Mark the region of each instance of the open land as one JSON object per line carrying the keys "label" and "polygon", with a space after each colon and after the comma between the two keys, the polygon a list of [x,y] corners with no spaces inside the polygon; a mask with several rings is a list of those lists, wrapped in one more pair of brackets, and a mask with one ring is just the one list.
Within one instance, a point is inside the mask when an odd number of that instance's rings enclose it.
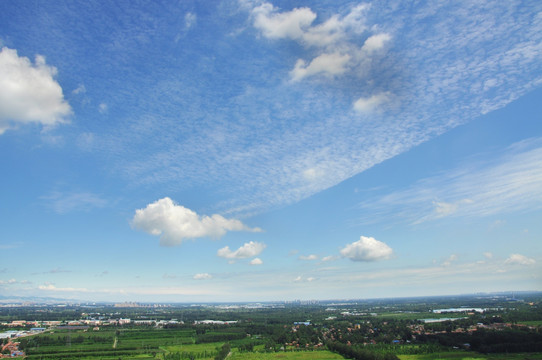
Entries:
{"label": "open land", "polygon": [[158,359],[165,360],[198,359],[229,359],[234,360],[265,359],[357,359],[388,360],[471,359],[499,360],[542,359],[542,293],[531,293],[516,297],[503,295],[465,296],[382,300],[292,302],[248,304],[139,304],[133,303],[111,304],[73,304],[5,303],[0,308],[0,332],[2,344],[2,357],[36,359]]}

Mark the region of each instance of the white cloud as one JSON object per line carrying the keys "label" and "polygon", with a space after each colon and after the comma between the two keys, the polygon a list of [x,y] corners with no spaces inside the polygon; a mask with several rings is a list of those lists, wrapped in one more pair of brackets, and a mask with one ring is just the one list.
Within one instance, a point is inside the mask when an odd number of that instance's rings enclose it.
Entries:
{"label": "white cloud", "polygon": [[324,170],[322,169],[315,168],[313,167],[303,171],[303,175],[306,180],[311,181],[316,181],[325,176],[326,175]]}
{"label": "white cloud", "polygon": [[365,12],[369,7],[366,5],[360,5],[355,7],[345,16],[341,18],[339,15],[333,15],[327,20],[319,25],[311,26],[317,16],[310,8],[296,8],[290,11],[280,12],[278,8],[269,3],[264,3],[259,6],[252,9],[252,14],[254,21],[254,27],[260,30],[265,37],[272,39],[289,39],[297,41],[308,47],[326,48],[333,47],[337,47],[338,43],[344,42],[348,38],[348,34],[359,34],[368,29],[365,23]]}
{"label": "white cloud", "polygon": [[[221,179],[219,193],[225,195],[218,207],[221,213],[250,215],[299,201],[326,189],[445,132],[478,117],[481,113],[502,107],[540,85],[541,23],[535,20],[535,14],[505,11],[504,6],[518,6],[519,0],[513,0],[512,4],[502,5],[498,2],[435,2],[430,6],[416,2],[408,13],[401,13],[385,2],[373,2],[370,11],[342,6],[333,10],[318,11],[318,19],[309,22],[316,10],[316,5],[304,22],[297,12],[290,21],[295,25],[284,27],[284,33],[271,23],[252,27],[269,46],[260,49],[274,55],[256,62],[249,60],[239,67],[244,75],[259,74],[263,77],[233,98],[215,97],[218,106],[209,107],[197,91],[184,99],[183,116],[189,123],[197,122],[198,127],[179,127],[175,117],[164,116],[153,123],[142,116],[140,126],[126,127],[109,135],[109,142],[134,161],[125,162],[126,156],[115,156],[118,171],[136,185],[169,187],[181,191],[197,187],[206,179]],[[329,77],[322,73],[306,77],[294,86],[289,81],[276,81],[276,75],[287,76],[300,58],[307,64],[320,55],[334,53],[351,55],[345,74]],[[437,196],[425,196],[406,211],[404,216],[436,217],[433,201],[454,204],[462,199],[474,197],[456,196],[443,192]],[[380,103],[375,114],[354,114],[353,105],[361,96],[364,100],[389,91],[391,102]],[[163,91],[155,91],[156,105],[164,101],[163,114],[176,112],[174,101],[168,103]],[[172,94],[173,89],[184,89],[181,80],[170,79],[156,83]],[[269,18],[284,11],[267,4],[261,15]],[[459,216],[475,206],[461,205],[451,216]],[[142,144],[150,151],[139,157],[131,157]],[[483,84],[490,79],[497,79],[495,86],[486,91]],[[370,37],[388,33],[394,40],[385,42],[383,37]],[[276,66],[280,58],[287,62],[282,70]],[[304,172],[316,166],[325,172]],[[224,126],[224,116],[231,118],[228,127]],[[384,47],[371,53],[367,50],[378,48],[380,41]],[[314,86],[304,83],[313,80],[321,81]],[[251,16],[251,26],[255,23],[257,12]],[[485,49],[482,53],[464,49]],[[218,182],[208,184],[215,190]],[[261,117],[259,123],[249,120]]]}
{"label": "white cloud", "polygon": [[156,236],[160,236],[160,244],[166,246],[172,246],[181,244],[183,240],[204,237],[218,238],[224,235],[228,231],[247,231],[258,232],[262,230],[258,228],[251,228],[245,225],[241,221],[234,219],[227,219],[220,215],[216,214],[210,216],[200,216],[195,212],[181,205],[176,204],[168,197],[166,197],[146,206],[145,208],[136,210],[135,214],[132,220],[132,226],[135,228]]}
{"label": "white cloud", "polygon": [[340,252],[342,256],[348,258],[353,261],[372,261],[389,259],[394,251],[384,242],[379,241],[372,237],[361,236],[359,241],[346,245]]}
{"label": "white cloud", "polygon": [[332,53],[330,54],[322,54],[311,60],[311,62],[307,65],[305,61],[301,59],[299,59],[290,74],[293,81],[297,81],[309,76],[320,74],[328,76],[333,76],[340,75],[346,72],[348,68],[347,65],[351,57],[348,54]]}
{"label": "white cloud", "polygon": [[316,14],[312,12],[309,8],[297,8],[289,12],[277,13],[278,9],[269,3],[264,3],[252,10],[252,14],[254,18],[254,26],[262,31],[263,35],[268,38],[275,39],[288,38],[296,40],[302,40],[304,35],[312,23],[316,18]]}
{"label": "white cloud", "polygon": [[313,277],[306,277],[306,278],[302,276],[298,276],[292,281],[297,282],[312,282],[317,279]]}
{"label": "white cloud", "polygon": [[98,107],[98,110],[100,114],[104,114],[107,113],[108,109],[108,105],[105,103],[100,103]]}
{"label": "white cloud", "polygon": [[19,123],[37,123],[47,126],[53,126],[57,124],[67,122],[67,118],[72,112],[70,105],[64,99],[62,89],[54,78],[57,72],[56,68],[47,65],[43,56],[37,55],[34,64],[26,57],[19,57],[16,50],[3,47],[0,53],[0,134]]}
{"label": "white cloud", "polygon": [[435,212],[440,216],[446,216],[455,213],[459,205],[450,203],[433,201],[433,203],[435,207]]}
{"label": "white cloud", "polygon": [[250,265],[262,265],[263,263],[263,261],[259,258],[255,258],[250,261]]}
{"label": "white cloud", "polygon": [[77,88],[72,91],[72,93],[77,95],[78,94],[84,94],[86,91],[86,87],[82,84],[80,84]]}
{"label": "white cloud", "polygon": [[385,44],[391,40],[391,36],[390,35],[385,33],[380,33],[382,34],[378,34],[368,37],[370,38],[367,38],[362,48],[362,50],[367,52],[372,53],[381,49],[384,48]]}
{"label": "white cloud", "polygon": [[193,279],[198,280],[205,280],[212,279],[212,275],[211,275],[207,273],[199,273],[194,275]]}
{"label": "white cloud", "polygon": [[350,76],[356,76],[365,72],[361,71],[350,72],[349,70],[363,67],[370,58],[387,43],[391,40],[391,35],[383,33],[368,36],[360,50],[358,42],[361,33],[368,30],[365,24],[365,13],[368,8],[367,4],[352,8],[350,12],[343,17],[335,14],[321,24],[312,25],[318,16],[310,9],[305,7],[282,12],[271,4],[266,2],[252,9],[253,24],[256,29],[260,30],[264,37],[271,39],[288,39],[296,41],[305,47],[313,49],[310,62],[299,58],[290,74],[292,81],[298,81],[304,78],[319,75],[330,77],[342,75],[348,72]]}
{"label": "white cloud", "polygon": [[471,204],[474,202],[469,199],[464,199],[453,203],[449,203],[441,201],[441,202],[437,201],[433,201],[435,217],[439,218],[448,216],[453,214],[457,212],[460,206],[466,204]]}
{"label": "white cloud", "polygon": [[338,257],[333,255],[328,256],[324,257],[322,259],[323,262],[334,261],[338,259]]}
{"label": "white cloud", "polygon": [[314,254],[312,254],[310,255],[305,256],[303,255],[299,256],[299,259],[302,260],[309,261],[313,261],[318,259],[318,256]]}
{"label": "white cloud", "polygon": [[415,224],[447,217],[478,217],[529,210],[533,211],[542,208],[542,138],[533,138],[514,144],[501,153],[495,152],[491,160],[475,161],[465,164],[444,174],[429,178],[422,179],[410,188],[388,194],[373,201],[368,200],[361,206],[369,212],[365,219],[377,219],[370,214],[378,214],[379,219],[388,220],[391,213],[395,219],[405,219]]}
{"label": "white cloud", "polygon": [[229,247],[227,246],[218,250],[217,255],[220,257],[228,259],[241,259],[253,257],[258,255],[265,249],[266,245],[263,243],[253,242],[255,241],[251,241],[245,244],[235,251],[231,251]]}
{"label": "white cloud", "polygon": [[5,280],[0,280],[0,285],[9,285],[17,283],[17,280],[12,278],[13,279]]}
{"label": "white cloud", "polygon": [[189,12],[185,14],[185,30],[187,30],[194,26],[196,23],[197,19],[197,15],[193,13]]}
{"label": "white cloud", "polygon": [[511,254],[510,257],[505,260],[505,264],[514,265],[532,265],[536,263],[535,259],[527,257],[523,255],[519,254]]}
{"label": "white cloud", "polygon": [[493,253],[489,252],[484,252],[483,254],[485,258],[490,259],[494,258],[493,257]]}
{"label": "white cloud", "polygon": [[442,266],[447,267],[451,265],[452,263],[458,259],[457,255],[453,254],[452,253],[442,264]]}
{"label": "white cloud", "polygon": [[384,104],[390,101],[391,94],[388,92],[383,92],[367,97],[362,97],[357,100],[356,101],[353,106],[356,111],[365,113],[370,112],[377,110]]}
{"label": "white cloud", "polygon": [[86,288],[63,287],[56,287],[55,285],[51,284],[48,284],[44,285],[39,285],[37,289],[45,291],[62,292],[88,292],[90,291]]}

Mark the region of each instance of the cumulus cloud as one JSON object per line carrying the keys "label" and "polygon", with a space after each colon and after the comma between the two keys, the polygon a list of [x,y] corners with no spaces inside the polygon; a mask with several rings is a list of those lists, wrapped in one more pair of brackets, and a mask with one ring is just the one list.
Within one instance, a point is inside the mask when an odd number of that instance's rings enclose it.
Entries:
{"label": "cumulus cloud", "polygon": [[505,260],[505,264],[514,265],[532,265],[536,263],[535,259],[527,257],[523,255],[519,254],[511,254],[510,257]]}
{"label": "cumulus cloud", "polygon": [[0,134],[20,123],[37,123],[47,126],[53,126],[57,124],[67,122],[67,117],[73,112],[70,106],[64,99],[62,88],[54,78],[57,72],[56,68],[47,65],[44,57],[37,54],[34,65],[27,57],[19,57],[16,50],[3,47],[0,53]]}
{"label": "cumulus cloud", "polygon": [[288,38],[296,40],[302,40],[309,27],[316,18],[316,14],[308,8],[297,8],[288,12],[279,13],[277,8],[269,3],[264,3],[253,9],[252,13],[254,18],[254,26],[262,31],[263,35],[268,38],[275,39]]}
{"label": "cumulus cloud", "polygon": [[308,64],[303,59],[298,59],[294,68],[290,74],[293,81],[298,81],[305,77],[320,74],[330,76],[341,75],[347,71],[347,64],[351,57],[347,54],[334,53],[330,54],[321,54],[315,58]]}
{"label": "cumulus cloud", "polygon": [[218,250],[217,255],[220,257],[228,259],[243,259],[253,257],[258,255],[264,250],[266,246],[264,243],[260,243],[252,241],[248,242],[250,243],[246,243],[238,249],[234,251],[230,250],[229,246],[227,246]]}
{"label": "cumulus cloud", "polygon": [[340,252],[342,256],[348,258],[353,261],[360,261],[367,262],[372,261],[389,259],[393,252],[393,251],[388,245],[383,242],[379,241],[372,237],[361,236],[359,241],[346,245]]}
{"label": "cumulus cloud", "polygon": [[175,203],[168,197],[166,197],[146,206],[145,208],[136,210],[135,214],[132,220],[132,226],[135,228],[156,236],[160,236],[160,244],[166,246],[172,246],[181,244],[183,240],[204,237],[219,238],[229,231],[247,231],[258,232],[262,229],[248,227],[240,221],[235,219],[227,219],[220,215],[216,214],[209,216],[201,216],[189,209]]}
{"label": "cumulus cloud", "polygon": [[390,35],[385,33],[380,33],[382,34],[377,34],[369,37],[365,42],[362,48],[363,51],[371,53],[375,52],[383,48],[384,48],[385,44],[391,40],[391,36]]}
{"label": "cumulus cloud", "polygon": [[262,265],[263,263],[263,261],[259,258],[255,258],[250,261],[250,265]]}
{"label": "cumulus cloud", "polygon": [[328,255],[330,256],[326,256],[322,258],[322,260],[323,262],[334,261],[338,259],[338,257],[334,255]]}
{"label": "cumulus cloud", "polygon": [[[336,14],[320,24],[312,25],[318,16],[309,7],[295,8],[290,11],[283,11],[269,3],[265,2],[252,9],[253,26],[265,37],[271,39],[289,39],[297,42],[306,48],[311,48],[311,60],[298,59],[290,74],[292,81],[298,81],[307,77],[322,75],[328,77],[335,77],[364,66],[368,61],[391,40],[391,35],[384,33],[380,33],[369,36],[360,48],[358,41],[362,33],[369,30],[365,22],[365,13],[369,7],[365,5],[355,6],[349,13],[342,17]],[[353,71],[349,75],[364,73],[359,71]]]}
{"label": "cumulus cloud", "polygon": [[193,279],[198,280],[205,280],[212,279],[212,275],[211,275],[207,273],[199,273],[194,275]]}

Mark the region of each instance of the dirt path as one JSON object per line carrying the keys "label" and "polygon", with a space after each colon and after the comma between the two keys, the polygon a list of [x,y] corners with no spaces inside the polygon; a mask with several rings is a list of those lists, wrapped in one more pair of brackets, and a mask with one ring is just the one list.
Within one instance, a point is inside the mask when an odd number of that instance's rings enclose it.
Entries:
{"label": "dirt path", "polygon": [[116,349],[117,345],[118,339],[119,338],[115,337],[113,347],[113,349]]}

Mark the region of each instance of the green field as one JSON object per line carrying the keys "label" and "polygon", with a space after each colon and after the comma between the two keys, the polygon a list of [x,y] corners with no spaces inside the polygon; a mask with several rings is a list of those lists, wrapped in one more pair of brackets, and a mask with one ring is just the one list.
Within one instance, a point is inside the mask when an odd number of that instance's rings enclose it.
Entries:
{"label": "green field", "polygon": [[290,352],[268,353],[239,353],[233,352],[231,356],[227,360],[270,360],[274,359],[295,360],[303,360],[307,359],[323,360],[344,359],[343,357],[337,354],[327,351],[302,351],[298,352]]}
{"label": "green field", "polygon": [[[203,339],[212,339],[215,335],[230,336],[234,340],[228,341],[232,349],[228,359],[233,360],[283,359],[288,360],[314,359],[319,360],[345,359],[340,355],[325,350],[313,351],[295,351],[263,352],[264,346],[260,340],[247,337],[239,338],[239,332],[235,329],[211,330],[205,333],[205,337],[193,330],[187,329],[131,329],[91,331],[64,331],[48,332],[26,338],[26,351],[28,359],[40,359],[44,360],[61,359],[67,360],[71,359],[88,360],[92,359],[115,360],[158,359],[162,360],[177,359],[196,359],[213,360],[225,342],[197,342]],[[406,349],[418,349],[418,345],[404,345],[400,348],[388,345],[375,345],[372,349],[379,352],[393,351],[402,360],[431,360],[435,359],[470,360],[542,360],[542,353],[485,355],[461,350],[438,352],[428,354],[404,355],[399,354]],[[239,351],[247,344],[253,344],[253,351]]]}
{"label": "green field", "polygon": [[138,359],[153,358],[164,351],[160,347],[191,345],[195,343],[195,332],[191,330],[171,330],[163,331],[151,329],[136,330],[124,329],[120,331],[107,330],[94,332],[76,331],[58,331],[37,335],[23,339],[28,343],[25,350],[29,359],[56,359],[60,358],[67,359]]}
{"label": "green field", "polygon": [[379,318],[387,319],[406,320],[413,320],[426,319],[431,318],[429,319],[451,318],[463,318],[469,316],[464,313],[443,313],[443,314],[428,312],[416,312],[412,313],[404,312],[385,312],[378,314]]}

